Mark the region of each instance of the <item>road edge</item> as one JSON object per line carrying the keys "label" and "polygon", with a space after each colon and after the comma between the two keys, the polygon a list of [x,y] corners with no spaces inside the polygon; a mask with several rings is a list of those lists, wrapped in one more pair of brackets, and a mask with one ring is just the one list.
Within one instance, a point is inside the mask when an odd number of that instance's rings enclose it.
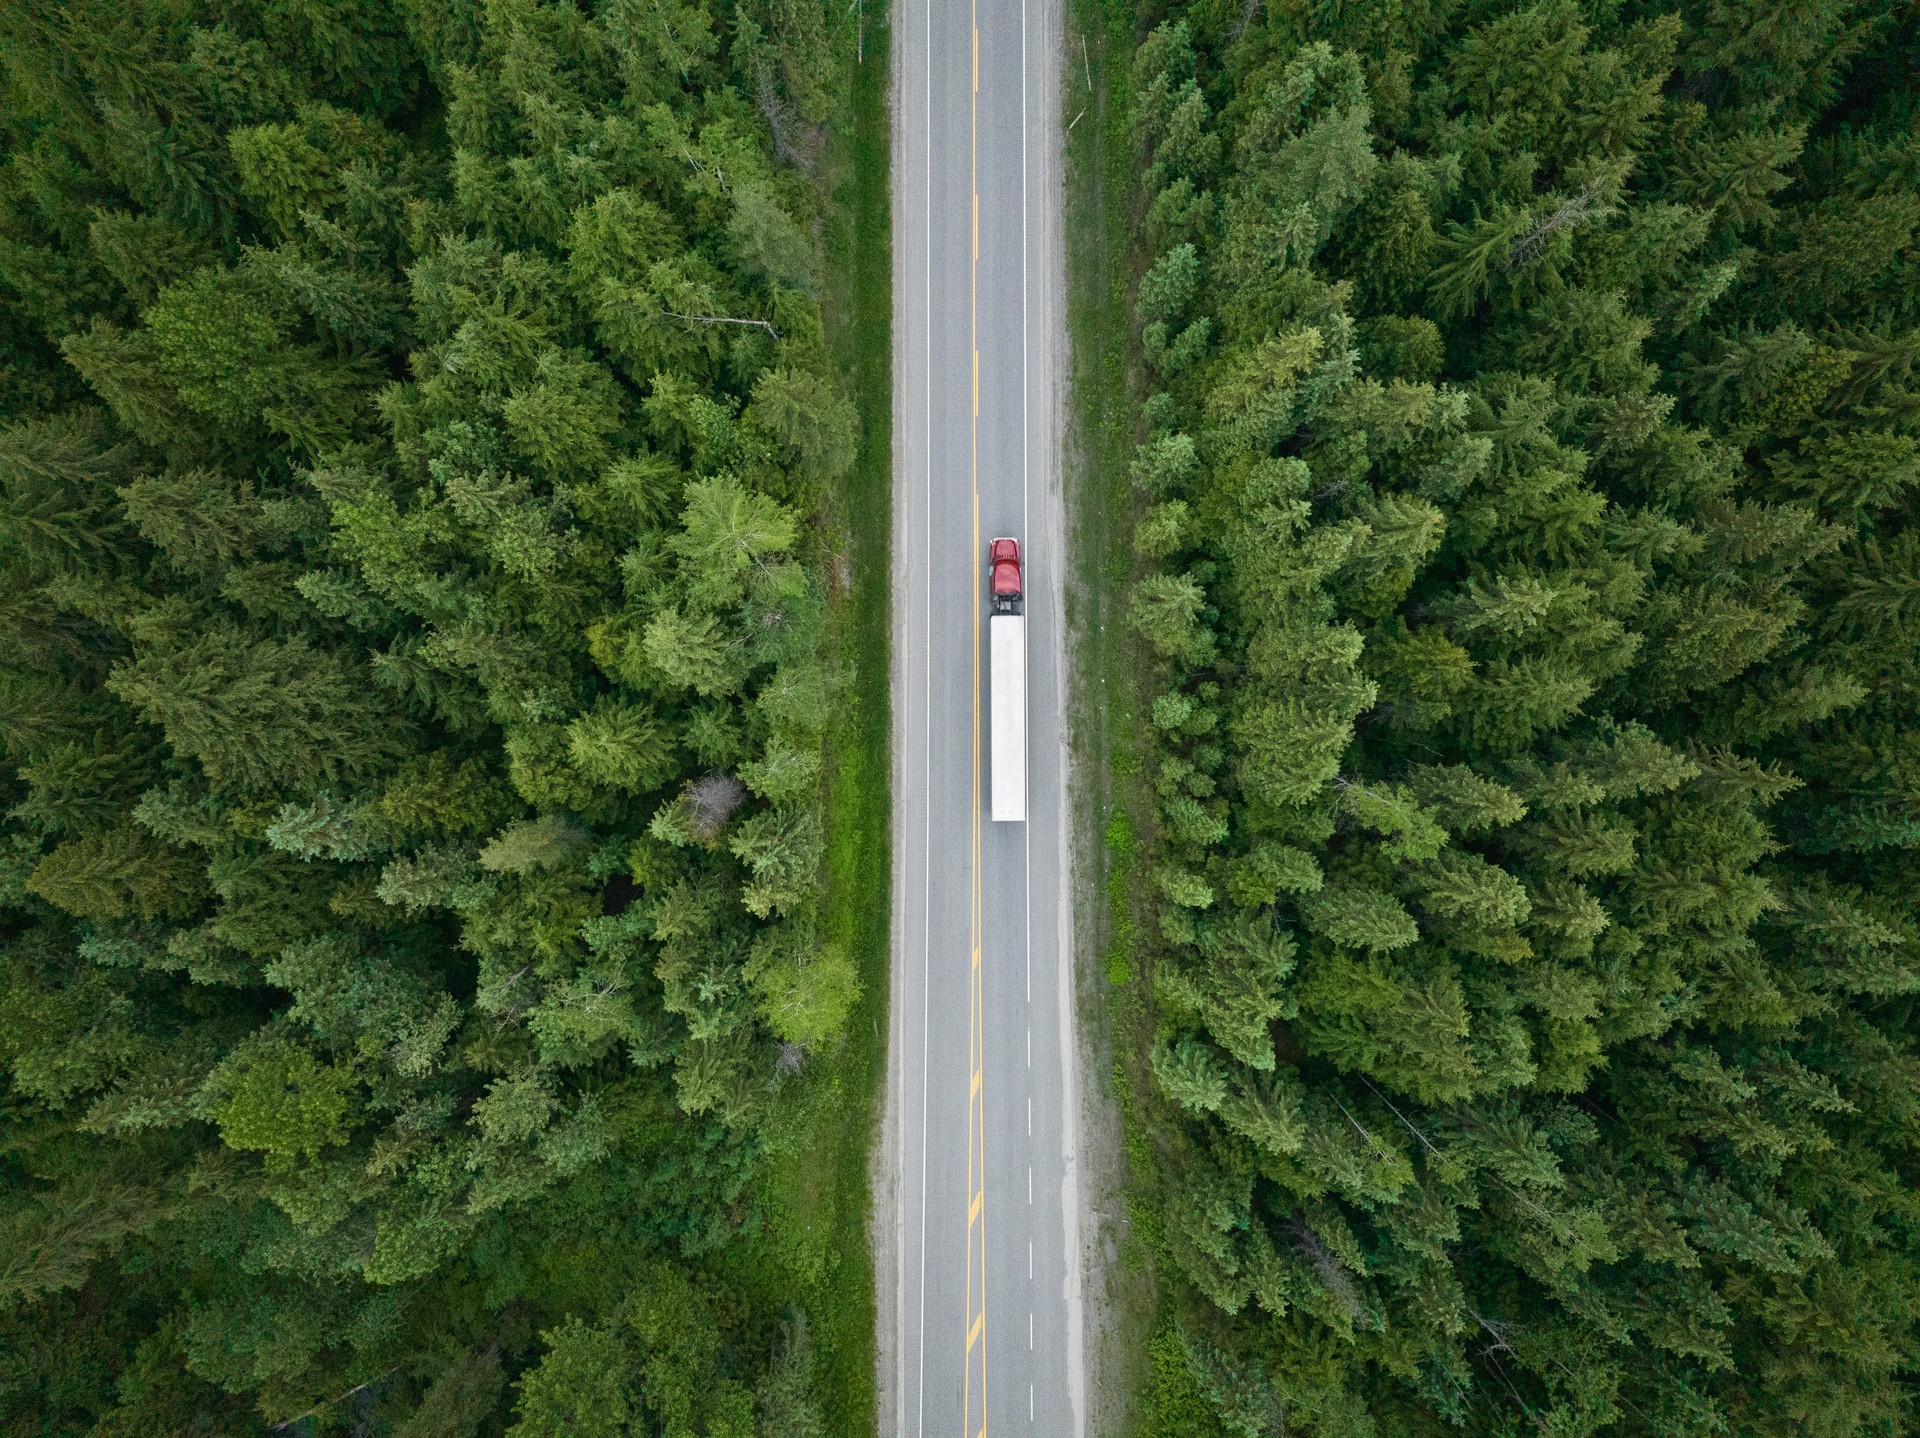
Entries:
{"label": "road edge", "polygon": [[1068,162],[1063,98],[1067,91],[1067,0],[1043,0],[1040,23],[1045,52],[1030,69],[1041,90],[1028,104],[1042,135],[1036,154],[1040,177],[1041,313],[1053,368],[1040,378],[1046,406],[1042,488],[1046,528],[1058,559],[1046,568],[1052,591],[1048,596],[1062,621],[1053,628],[1053,670],[1060,678],[1060,723],[1057,730],[1060,808],[1053,821],[1062,846],[1057,935],[1062,1101],[1062,1217],[1070,1370],[1066,1380],[1075,1438],[1094,1432],[1089,1345],[1100,1332],[1101,1307],[1088,1302],[1100,1249],[1100,1232],[1086,1166],[1090,1138],[1099,1138],[1086,1110],[1087,1030],[1081,1018],[1083,944],[1076,916],[1081,862],[1075,824],[1081,786],[1074,741],[1075,647],[1069,598],[1073,526],[1067,467],[1073,352],[1068,323],[1068,266],[1065,235]]}
{"label": "road edge", "polygon": [[[905,753],[905,705],[890,704],[889,748],[890,822],[888,984],[888,1030],[880,1128],[869,1159],[872,1206],[867,1227],[875,1277],[876,1321],[875,1366],[878,1432],[903,1434],[902,1358],[904,1339],[899,1280],[904,1241],[900,1181],[904,1160],[892,1162],[904,1138],[901,1124],[902,986],[899,971],[905,955],[904,911],[898,900],[906,875],[903,757]],[[893,423],[890,435],[888,622],[890,696],[903,692],[906,563],[905,507],[899,489],[906,471],[903,426]],[[903,172],[902,88],[906,71],[903,52],[905,27],[892,24],[892,5],[876,0],[886,9],[889,74],[885,101],[888,114],[889,275],[894,297],[904,293],[903,258],[894,227],[900,203],[894,184]],[[893,418],[901,412],[903,374],[903,327],[896,322],[891,329],[889,401]]]}
{"label": "road edge", "polygon": [[1082,64],[1063,92],[1060,121],[1065,127],[1063,201],[1067,383],[1063,484],[1075,561],[1070,575],[1068,616],[1073,902],[1080,981],[1076,1011],[1083,1083],[1079,1117],[1083,1130],[1082,1204],[1086,1217],[1088,1348],[1093,1400],[1088,1430],[1108,1438],[1142,1431],[1149,1337],[1158,1307],[1151,1249],[1132,1226],[1131,1076],[1126,1047],[1139,1001],[1130,959],[1136,934],[1134,836],[1152,817],[1143,801],[1135,676],[1127,668],[1122,608],[1135,566],[1130,533],[1137,502],[1125,477],[1133,437],[1128,289],[1131,246],[1127,72],[1135,13],[1125,0],[1065,0],[1068,48]]}
{"label": "road edge", "polygon": [[828,901],[823,914],[823,939],[854,957],[862,987],[847,1037],[848,1061],[835,1090],[843,1104],[831,1152],[817,1149],[814,1160],[831,1166],[823,1181],[834,1191],[832,1257],[829,1268],[832,1346],[824,1352],[829,1430],[847,1435],[880,1433],[878,1313],[886,1298],[879,1252],[869,1241],[876,1180],[885,1178],[873,1161],[885,1124],[885,1087],[891,1036],[880,1029],[891,1004],[893,911],[890,878],[895,794],[892,653],[892,521],[894,341],[892,243],[891,7],[886,0],[864,0],[846,13],[832,39],[846,87],[828,140],[830,265],[825,287],[829,342],[850,384],[861,422],[855,465],[831,490],[832,529],[842,549],[836,560],[838,668],[852,680],[846,703],[831,727],[836,750],[829,774]]}

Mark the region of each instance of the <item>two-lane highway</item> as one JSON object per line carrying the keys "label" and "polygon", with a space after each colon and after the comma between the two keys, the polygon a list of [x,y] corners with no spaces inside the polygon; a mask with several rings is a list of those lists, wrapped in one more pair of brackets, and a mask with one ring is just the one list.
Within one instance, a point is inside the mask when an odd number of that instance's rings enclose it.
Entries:
{"label": "two-lane highway", "polygon": [[[1085,1422],[1065,784],[1059,404],[1064,345],[1060,299],[1059,11],[1056,0],[905,0],[895,19],[895,510],[896,918],[890,1085],[891,1179],[892,1321],[883,1337],[889,1424],[902,1435],[1083,1434]],[[1028,822],[996,823],[987,818],[986,544],[1004,534],[1023,544],[1028,642]]]}

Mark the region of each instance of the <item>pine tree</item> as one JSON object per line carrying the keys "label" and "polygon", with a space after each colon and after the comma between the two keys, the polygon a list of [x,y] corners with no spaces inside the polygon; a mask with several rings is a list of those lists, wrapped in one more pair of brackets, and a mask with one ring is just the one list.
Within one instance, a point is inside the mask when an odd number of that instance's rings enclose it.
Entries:
{"label": "pine tree", "polygon": [[[638,1248],[677,1240],[641,1286],[686,1294],[678,1255],[725,1244],[749,1217],[770,1075],[797,1043],[830,1055],[857,993],[857,974],[815,929],[822,738],[833,693],[815,535],[823,483],[849,462],[858,430],[826,347],[811,162],[836,93],[840,41],[815,6],[763,5],[728,29],[702,6],[616,6],[602,14],[439,4],[405,17],[357,2],[234,14],[141,4],[7,12],[0,185],[0,540],[5,636],[0,1079],[34,1175],[6,1180],[57,1281],[2,1318],[32,1377],[0,1397],[0,1427],[99,1433],[237,1431],[248,1423],[469,1434],[509,1427],[507,1380],[535,1357],[454,1275],[525,1271],[542,1329],[620,1334]],[[715,1282],[697,1343],[620,1344],[629,1421],[689,1432],[748,1432],[781,1315]],[[660,804],[702,772],[712,829],[679,848],[646,833]],[[526,1257],[578,1246],[597,1244],[594,1294]],[[770,1421],[807,1421],[792,1353],[767,1391]],[[521,1382],[523,1421],[562,1376],[561,1346]],[[75,1224],[47,1226],[22,1186],[71,1199]],[[166,1225],[90,1198],[165,1194]]]}
{"label": "pine tree", "polygon": [[199,1100],[219,1125],[223,1140],[234,1149],[261,1149],[278,1158],[316,1157],[323,1149],[346,1141],[353,1081],[347,1070],[321,1064],[311,1051],[295,1044],[269,1042],[230,1057],[211,1077]]}
{"label": "pine tree", "polygon": [[186,918],[198,908],[206,893],[201,865],[188,853],[158,842],[137,827],[125,825],[61,842],[41,858],[26,881],[26,890],[76,917],[105,922],[131,916],[146,919],[162,917]]}
{"label": "pine tree", "polygon": [[516,1438],[618,1438],[626,1432],[632,1400],[629,1395],[628,1356],[616,1332],[587,1327],[576,1318],[541,1335],[547,1352],[521,1382],[515,1406],[520,1418],[509,1431]]}
{"label": "pine tree", "polygon": [[645,710],[619,702],[603,705],[573,721],[568,730],[569,751],[574,765],[592,780],[637,793],[655,788],[673,772],[673,759],[659,726]]}
{"label": "pine tree", "polygon": [[717,478],[688,484],[681,531],[668,542],[681,559],[689,593],[698,603],[723,604],[739,601],[750,568],[763,557],[789,548],[796,531],[791,513],[774,501],[751,493],[732,478]]}
{"label": "pine tree", "polygon": [[[1228,1427],[1267,1432],[1277,1400],[1304,1430],[1427,1432],[1505,1412],[1560,1431],[1872,1431],[1898,1403],[1880,1357],[1856,1361],[1801,1338],[1802,1264],[1881,1294],[1911,1265],[1884,1215],[1824,1203],[1830,1174],[1897,1171],[1905,1141],[1869,1137],[1835,1105],[1855,1042],[1905,1055],[1904,1018],[1853,1008],[1835,1038],[1836,989],[1905,990],[1887,895],[1908,891],[1916,774],[1902,716],[1913,689],[1903,585],[1912,363],[1900,341],[1914,306],[1894,277],[1916,213],[1893,138],[1912,95],[1867,12],[1749,15],[1667,7],[1610,19],[1548,3],[1454,15],[1178,10],[1136,50],[1128,120],[1141,161],[1136,362],[1147,379],[1133,479],[1147,499],[1137,615],[1159,832],[1141,870],[1159,877],[1158,920],[1135,945],[1159,1005],[1144,1131],[1197,1162],[1137,1179],[1159,1201],[1180,1304],[1201,1321],[1186,1361]],[[1297,969],[1270,989],[1214,937],[1221,904],[1268,908],[1298,947]],[[1875,94],[1832,139],[1841,84]],[[1168,362],[1196,316],[1208,364]],[[1849,1316],[1847,1331],[1878,1356],[1885,1329]],[[1818,1150],[1822,1178],[1782,1176]],[[1226,1174],[1258,1165],[1253,1201]],[[1801,1393],[1834,1392],[1817,1419]]]}
{"label": "pine tree", "polygon": [[[839,393],[831,381],[801,368],[778,367],[766,370],[756,382],[747,418],[759,424],[790,453],[799,467],[823,480],[839,479],[852,465],[857,447],[857,415],[850,401]],[[786,548],[785,543],[769,543],[767,548]]]}
{"label": "pine tree", "polygon": [[161,729],[176,752],[199,761],[215,784],[259,788],[284,780],[334,776],[364,769],[392,750],[392,722],[348,664],[299,637],[286,640],[255,638],[228,622],[209,626],[201,638],[171,650],[148,650],[118,669],[109,681],[109,689]]}
{"label": "pine tree", "polygon": [[758,1399],[762,1429],[774,1438],[825,1438],[826,1424],[812,1391],[814,1350],[804,1312],[797,1312],[791,1320],[783,1324],[781,1347],[759,1388]]}

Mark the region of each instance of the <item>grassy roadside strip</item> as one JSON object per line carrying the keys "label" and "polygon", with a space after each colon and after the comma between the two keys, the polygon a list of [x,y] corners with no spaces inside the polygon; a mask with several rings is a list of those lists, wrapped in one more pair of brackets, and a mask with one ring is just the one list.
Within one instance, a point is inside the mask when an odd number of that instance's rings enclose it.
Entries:
{"label": "grassy roadside strip", "polygon": [[1129,85],[1138,11],[1126,0],[1070,0],[1067,70],[1081,57],[1084,84],[1066,86],[1067,158],[1066,247],[1069,333],[1072,356],[1066,482],[1074,564],[1070,611],[1074,758],[1078,780],[1075,853],[1085,875],[1078,932],[1099,963],[1084,969],[1080,1011],[1096,1052],[1113,1056],[1106,1098],[1118,1112],[1123,1149],[1116,1177],[1126,1218],[1117,1265],[1104,1278],[1107,1327],[1094,1360],[1095,1430],[1129,1438],[1213,1438],[1222,1430],[1189,1372],[1171,1321],[1172,1295],[1159,1280],[1163,1251],[1151,1116],[1158,1100],[1147,1058],[1154,1027],[1148,899],[1155,820],[1147,763],[1150,738],[1144,719],[1151,656],[1126,624],[1127,595],[1140,570],[1132,538],[1141,503],[1127,479],[1145,386],[1130,296],[1144,261],[1138,240],[1141,200],[1130,125]]}
{"label": "grassy roadside strip", "polygon": [[757,1194],[766,1221],[735,1253],[728,1273],[773,1308],[789,1304],[806,1311],[815,1352],[815,1387],[830,1433],[850,1437],[877,1432],[875,1271],[865,1232],[870,1205],[868,1169],[884,1074],[889,971],[891,847],[890,745],[891,277],[889,46],[884,0],[868,0],[850,17],[837,42],[849,104],[836,122],[820,170],[829,199],[823,230],[827,262],[823,301],[828,339],[860,413],[861,435],[857,463],[831,496],[825,528],[833,581],[830,623],[836,669],[848,680],[827,736],[827,832],[821,941],[853,956],[862,991],[838,1050],[815,1057],[794,1084],[769,1137],[770,1158]]}
{"label": "grassy roadside strip", "polygon": [[1070,0],[1062,122],[1067,125],[1065,235],[1070,372],[1064,477],[1072,560],[1068,595],[1071,734],[1075,782],[1073,845],[1078,874],[1079,1021],[1086,1039],[1089,1113],[1117,1111],[1126,1152],[1089,1169],[1098,1207],[1122,1196],[1131,1221],[1122,1228],[1118,1264],[1088,1277],[1105,1318],[1091,1359],[1091,1430],[1119,1435],[1157,1431],[1140,1375],[1158,1304],[1151,1241],[1144,1244],[1138,1190],[1135,1033],[1140,1024],[1136,948],[1141,907],[1130,894],[1139,881],[1138,834],[1152,820],[1141,760],[1141,698],[1123,607],[1135,569],[1131,535],[1135,502],[1125,478],[1139,384],[1129,325],[1133,230],[1127,82],[1135,21],[1128,0]]}

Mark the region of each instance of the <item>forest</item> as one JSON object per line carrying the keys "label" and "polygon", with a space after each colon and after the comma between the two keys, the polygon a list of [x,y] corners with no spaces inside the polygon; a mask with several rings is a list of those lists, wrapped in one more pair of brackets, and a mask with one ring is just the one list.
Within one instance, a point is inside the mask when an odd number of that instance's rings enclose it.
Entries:
{"label": "forest", "polygon": [[1137,523],[1129,624],[1149,658],[1150,916],[1132,1203],[1167,1290],[1150,1354],[1146,1431],[1169,1435],[1890,1435],[1913,1431],[1920,1332],[1920,509],[1920,33],[1912,7],[1866,0],[1199,0],[1148,9],[1118,87],[1131,123]]}
{"label": "forest", "polygon": [[822,1434],[809,1313],[739,1279],[780,1096],[831,1059],[860,986],[851,958],[820,935],[824,731],[849,679],[828,641],[841,564],[820,521],[824,497],[854,459],[859,417],[823,337],[820,157],[834,106],[842,7],[809,0],[401,0],[22,0],[0,7],[0,1346],[0,1432],[25,1435],[347,1434],[407,1437]]}

